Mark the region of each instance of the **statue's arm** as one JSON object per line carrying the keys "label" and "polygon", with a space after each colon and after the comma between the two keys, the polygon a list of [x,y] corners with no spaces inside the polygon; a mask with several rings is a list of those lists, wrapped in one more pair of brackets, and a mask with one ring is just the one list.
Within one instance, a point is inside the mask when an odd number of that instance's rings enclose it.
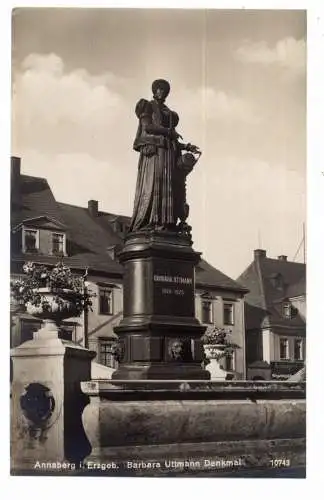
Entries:
{"label": "statue's arm", "polygon": [[148,134],[157,135],[161,135],[166,137],[170,137],[171,131],[170,129],[160,126],[158,126],[152,123],[152,118],[148,116],[145,116],[141,118],[142,128],[143,126],[143,131],[147,133]]}

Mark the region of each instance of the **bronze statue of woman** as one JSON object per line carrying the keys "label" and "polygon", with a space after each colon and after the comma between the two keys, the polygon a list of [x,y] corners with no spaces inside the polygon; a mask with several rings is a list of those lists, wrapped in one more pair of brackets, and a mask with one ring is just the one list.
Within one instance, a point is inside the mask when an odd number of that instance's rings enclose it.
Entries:
{"label": "bronze statue of woman", "polygon": [[170,91],[170,85],[166,80],[158,79],[153,82],[152,87],[153,97],[151,101],[140,99],[136,105],[135,112],[139,120],[138,130],[134,143],[134,149],[140,153],[134,207],[130,230],[132,232],[140,230],[166,230],[177,231],[183,225],[186,218],[185,197],[185,176],[192,169],[193,165],[189,165],[189,170],[182,167],[183,163],[182,159],[189,156],[189,164],[196,161],[193,155],[181,155],[183,150],[201,154],[197,147],[189,144],[183,144],[178,141],[181,137],[176,131],[179,120],[177,113],[169,109],[165,104],[165,100]]}

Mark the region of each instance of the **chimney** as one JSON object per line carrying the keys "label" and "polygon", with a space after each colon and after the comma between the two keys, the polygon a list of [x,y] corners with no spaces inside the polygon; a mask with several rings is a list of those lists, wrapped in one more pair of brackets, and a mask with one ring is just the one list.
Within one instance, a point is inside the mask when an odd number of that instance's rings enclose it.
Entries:
{"label": "chimney", "polygon": [[280,255],[279,257],[278,255],[278,260],[283,261],[287,261],[287,256],[285,255]]}
{"label": "chimney", "polygon": [[106,248],[107,252],[111,259],[115,260],[116,255],[115,254],[115,249],[116,245],[113,245]]}
{"label": "chimney", "polygon": [[88,203],[88,210],[91,216],[93,217],[97,217],[98,215],[98,201],[96,200],[89,200]]}
{"label": "chimney", "polygon": [[255,249],[254,252],[254,258],[255,260],[263,258],[266,258],[266,250],[260,249]]}
{"label": "chimney", "polygon": [[17,197],[19,197],[20,180],[21,170],[21,158],[13,156],[11,158],[11,195],[14,200],[17,201]]}

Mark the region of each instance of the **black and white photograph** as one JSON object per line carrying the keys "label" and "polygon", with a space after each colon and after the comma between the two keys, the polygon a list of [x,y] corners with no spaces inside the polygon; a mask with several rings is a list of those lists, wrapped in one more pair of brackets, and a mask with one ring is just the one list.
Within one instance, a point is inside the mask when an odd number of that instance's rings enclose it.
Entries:
{"label": "black and white photograph", "polygon": [[298,9],[220,9],[15,7],[12,11],[10,206],[10,473],[14,476],[230,478],[306,478],[306,271],[307,267],[306,154],[307,10]]}

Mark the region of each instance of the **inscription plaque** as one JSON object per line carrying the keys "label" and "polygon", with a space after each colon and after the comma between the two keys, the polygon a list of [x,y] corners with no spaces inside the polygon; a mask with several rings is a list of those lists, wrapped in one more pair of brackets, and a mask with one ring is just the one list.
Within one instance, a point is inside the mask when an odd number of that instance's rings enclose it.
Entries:
{"label": "inscription plaque", "polygon": [[192,266],[182,262],[174,261],[168,261],[164,263],[155,263],[153,270],[154,310],[156,314],[182,316],[194,316],[194,279]]}

